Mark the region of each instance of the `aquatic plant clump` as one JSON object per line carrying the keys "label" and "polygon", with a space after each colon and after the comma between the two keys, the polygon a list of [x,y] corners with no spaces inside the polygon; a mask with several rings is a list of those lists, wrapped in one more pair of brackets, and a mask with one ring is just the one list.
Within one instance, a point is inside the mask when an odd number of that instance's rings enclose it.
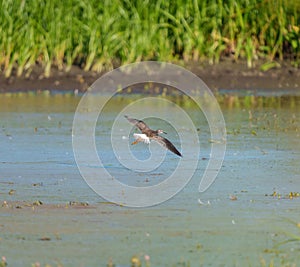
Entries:
{"label": "aquatic plant clump", "polygon": [[[164,1],[137,1],[118,0],[102,1],[90,0],[42,1],[32,1],[17,0],[15,1],[0,1],[0,64],[1,70],[8,78],[15,70],[17,75],[29,74],[35,64],[43,66],[45,76],[49,76],[52,67],[68,71],[73,64],[78,65],[86,70],[100,71],[110,69],[117,65],[146,60],[176,61],[181,60],[208,61],[216,64],[223,56],[231,56],[234,60],[245,59],[250,68],[256,59],[262,58],[267,62],[271,62],[275,59],[290,59],[294,65],[299,65],[300,59],[300,11],[300,2],[291,0],[274,0],[270,1],[256,0],[251,1],[247,0],[190,0],[186,1],[178,0],[172,2]],[[275,64],[264,66],[267,68]]]}

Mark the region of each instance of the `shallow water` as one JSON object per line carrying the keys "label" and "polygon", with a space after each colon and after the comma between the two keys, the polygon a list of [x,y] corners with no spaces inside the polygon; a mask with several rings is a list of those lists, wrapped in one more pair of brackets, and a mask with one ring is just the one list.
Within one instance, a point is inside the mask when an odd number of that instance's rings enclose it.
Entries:
{"label": "shallow water", "polygon": [[[263,262],[276,262],[276,266],[299,262],[300,241],[279,245],[290,238],[288,234],[295,234],[300,238],[300,232],[297,224],[300,220],[300,197],[288,198],[289,192],[300,192],[300,116],[300,97],[268,97],[250,98],[221,95],[219,100],[226,123],[227,134],[227,147],[224,162],[216,180],[206,192],[199,194],[198,186],[210,155],[210,132],[204,116],[193,104],[182,104],[197,127],[201,150],[196,171],[188,185],[176,196],[157,206],[140,209],[128,208],[109,204],[92,190],[81,176],[74,159],[72,147],[72,124],[75,110],[80,98],[71,94],[41,95],[20,94],[16,95],[0,95],[0,170],[0,201],[11,203],[12,207],[0,206],[0,256],[6,256],[9,266],[28,266],[37,261],[43,264],[70,266],[105,266],[110,257],[117,266],[129,266],[131,256],[136,255],[142,258],[146,255],[150,256],[152,266],[263,266]],[[160,167],[149,172],[133,172],[123,167],[113,153],[110,143],[111,123],[122,108],[130,104],[133,99],[119,98],[104,111],[105,116],[99,117],[96,129],[96,146],[105,168],[120,181],[129,185],[140,186],[154,185],[166,179],[178,162],[178,157],[168,152]],[[172,126],[150,118],[148,123],[157,127],[167,127],[168,137],[180,148],[178,136]],[[143,161],[150,155],[147,145],[140,144],[131,147],[132,154]],[[17,209],[15,203],[22,200],[31,203],[39,199],[43,205],[32,208]],[[70,202],[88,202],[90,206],[73,208],[66,204]],[[133,141],[121,131],[117,136],[122,144]],[[195,144],[192,140],[184,140],[191,150]],[[154,149],[164,155],[165,151],[158,147]],[[51,241],[40,241],[45,236],[50,237]],[[180,131],[188,133],[190,129],[182,127]]]}

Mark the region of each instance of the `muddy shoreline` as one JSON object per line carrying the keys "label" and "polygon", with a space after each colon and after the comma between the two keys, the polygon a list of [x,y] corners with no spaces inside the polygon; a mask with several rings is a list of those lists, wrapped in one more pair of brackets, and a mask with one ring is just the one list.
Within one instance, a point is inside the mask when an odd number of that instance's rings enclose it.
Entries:
{"label": "muddy shoreline", "polygon": [[[261,63],[257,63],[253,68],[249,69],[245,62],[234,63],[228,59],[220,62],[219,64],[213,65],[192,62],[186,65],[185,67],[200,77],[213,91],[217,91],[221,89],[238,90],[249,90],[253,89],[258,90],[300,90],[300,69],[292,66],[287,62],[281,62],[280,67],[274,68],[264,71],[260,70]],[[69,72],[63,71],[53,68],[51,72],[51,76],[47,78],[43,75],[43,71],[42,67],[37,66],[32,69],[31,74],[18,77],[14,74],[9,78],[5,78],[3,74],[0,74],[0,93],[8,92],[27,91],[41,91],[45,90],[56,91],[67,91],[78,90],[80,93],[85,91],[104,73],[86,72],[77,66],[73,66]]]}

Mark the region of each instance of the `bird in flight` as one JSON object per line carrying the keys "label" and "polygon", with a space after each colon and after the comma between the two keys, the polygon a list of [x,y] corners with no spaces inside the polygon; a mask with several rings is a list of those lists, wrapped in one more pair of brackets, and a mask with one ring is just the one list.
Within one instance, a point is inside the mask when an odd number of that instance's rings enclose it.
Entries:
{"label": "bird in flight", "polygon": [[125,116],[125,117],[129,122],[137,127],[142,133],[134,133],[133,135],[135,139],[135,141],[131,144],[136,144],[140,142],[143,142],[149,144],[151,139],[157,142],[165,148],[169,149],[172,152],[181,157],[182,157],[182,155],[171,142],[167,139],[159,135],[163,133],[166,134],[163,130],[157,129],[159,130],[153,130],[148,127],[148,125],[141,120],[136,119]]}

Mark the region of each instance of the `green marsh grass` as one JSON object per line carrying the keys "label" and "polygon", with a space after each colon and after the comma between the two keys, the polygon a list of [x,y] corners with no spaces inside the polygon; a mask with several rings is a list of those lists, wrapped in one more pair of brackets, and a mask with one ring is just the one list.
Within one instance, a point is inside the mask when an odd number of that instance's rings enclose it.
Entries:
{"label": "green marsh grass", "polygon": [[68,71],[72,65],[78,65],[85,70],[101,71],[111,69],[117,65],[146,60],[179,61],[207,61],[212,64],[219,62],[221,58],[232,54],[234,60],[245,59],[248,67],[252,67],[257,59],[262,59],[266,62],[271,62],[287,58],[298,67],[300,63],[300,2],[292,0],[177,0],[170,3],[163,0],[158,1],[140,0],[131,1],[127,0],[67,0],[63,2],[57,0],[49,1],[27,1],[23,0],[7,1],[1,0],[0,5],[0,64],[1,70],[7,78],[16,70],[16,75],[29,74],[33,66],[37,64],[43,67],[45,76],[49,76],[52,67]]}

